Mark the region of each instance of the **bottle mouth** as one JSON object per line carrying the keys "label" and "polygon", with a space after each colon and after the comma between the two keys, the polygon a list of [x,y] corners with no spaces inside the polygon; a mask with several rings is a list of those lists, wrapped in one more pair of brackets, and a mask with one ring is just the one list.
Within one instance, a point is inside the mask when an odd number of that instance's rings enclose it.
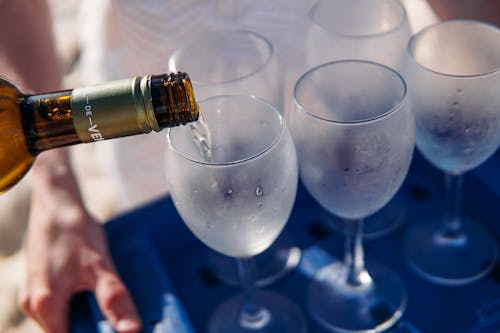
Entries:
{"label": "bottle mouth", "polygon": [[182,124],[198,120],[199,115],[199,107],[194,98],[193,87],[188,74],[184,72],[169,73],[164,81],[165,92],[176,110],[172,115],[174,116],[178,116],[178,121],[175,123]]}
{"label": "bottle mouth", "polygon": [[[155,118],[158,122],[158,129],[154,128],[156,130],[167,127],[182,125],[197,120],[199,116],[199,107],[194,97],[193,88],[191,81],[188,74],[184,72],[150,76],[149,85],[160,89],[151,89],[153,104],[155,104],[155,101],[161,102],[161,105],[168,105],[170,109],[169,112],[164,112],[162,119]],[[160,104],[152,106],[158,108]]]}
{"label": "bottle mouth", "polygon": [[176,73],[178,74],[173,73],[169,75],[170,80],[167,81],[167,84],[171,84],[174,88],[175,87],[181,86],[185,88],[181,91],[185,93],[179,105],[181,114],[187,117],[184,123],[198,120],[199,114],[199,106],[194,98],[194,93],[192,84],[188,74],[183,72]]}

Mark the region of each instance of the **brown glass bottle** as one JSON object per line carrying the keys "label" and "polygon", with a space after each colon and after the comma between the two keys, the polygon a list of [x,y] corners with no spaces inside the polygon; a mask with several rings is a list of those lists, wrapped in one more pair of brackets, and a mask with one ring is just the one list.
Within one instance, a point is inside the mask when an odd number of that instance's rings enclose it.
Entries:
{"label": "brown glass bottle", "polygon": [[49,149],[71,145],[151,132],[198,120],[199,109],[195,100],[191,83],[186,73],[177,73],[138,77],[106,83],[94,86],[39,95],[26,95],[8,81],[0,78],[0,193],[4,192],[16,184],[27,172],[38,154]]}

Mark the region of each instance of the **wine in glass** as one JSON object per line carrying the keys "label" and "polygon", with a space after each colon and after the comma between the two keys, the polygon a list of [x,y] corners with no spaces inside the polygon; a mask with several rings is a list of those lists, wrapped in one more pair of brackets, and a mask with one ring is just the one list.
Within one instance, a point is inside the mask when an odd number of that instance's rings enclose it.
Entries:
{"label": "wine in glass", "polygon": [[293,108],[290,119],[290,127],[296,144],[301,178],[308,191],[326,210],[344,220],[346,233],[344,262],[335,262],[319,270],[313,277],[308,288],[307,300],[311,314],[321,324],[328,329],[343,332],[377,332],[387,329],[401,317],[406,305],[406,296],[404,288],[398,277],[389,270],[373,263],[365,266],[362,243],[363,219],[373,214],[386,205],[400,187],[408,171],[414,147],[414,118],[408,106],[405,81],[397,72],[383,65],[359,60],[347,60],[323,64],[308,71],[297,81],[294,91]]}
{"label": "wine in glass", "polygon": [[240,95],[225,95],[209,98],[199,103],[210,134],[210,145],[193,140],[193,132],[188,128],[175,128],[168,132],[166,162],[168,183],[175,206],[186,224],[198,239],[214,250],[236,259],[243,293],[228,300],[217,309],[210,320],[208,331],[213,333],[264,332],[306,332],[305,320],[299,308],[285,297],[273,292],[256,290],[252,258],[270,247],[284,228],[294,203],[298,178],[296,154],[292,139],[278,111],[268,103],[255,97]]}
{"label": "wine in glass", "polygon": [[461,285],[477,280],[492,269],[498,253],[496,238],[477,221],[460,213],[462,174],[481,164],[496,151],[500,144],[500,29],[488,24],[470,20],[452,20],[435,24],[414,35],[409,42],[406,72],[416,120],[416,142],[418,149],[429,162],[445,173],[446,187],[444,216],[432,216],[418,224],[410,231],[406,246],[409,263],[422,276],[433,282],[446,285]]}
{"label": "wine in glass", "polygon": [[[218,95],[233,94],[241,94],[257,96],[269,102],[281,111],[282,105],[282,81],[273,44],[265,37],[252,31],[232,29],[221,29],[203,33],[187,40],[174,51],[169,59],[169,70],[176,72],[183,68],[188,69],[199,100]],[[256,264],[257,286],[265,286],[271,284],[291,271],[298,265],[301,255],[300,248],[295,245],[286,231],[270,249],[256,257]],[[233,259],[210,250],[207,254],[207,264],[216,277],[228,284],[237,284],[239,280],[237,270]]]}

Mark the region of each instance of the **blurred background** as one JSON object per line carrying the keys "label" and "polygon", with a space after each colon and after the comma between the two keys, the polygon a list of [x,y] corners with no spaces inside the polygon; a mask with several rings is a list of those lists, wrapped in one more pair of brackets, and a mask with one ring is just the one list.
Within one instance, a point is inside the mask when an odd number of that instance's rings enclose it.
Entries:
{"label": "blurred background", "polygon": [[[17,293],[23,278],[24,263],[22,249],[23,236],[28,218],[30,194],[30,178],[29,174],[16,187],[0,197],[0,333],[36,333],[42,331],[30,320],[25,318],[17,308]],[[81,10],[79,0],[48,0],[50,5],[57,50],[60,57],[64,72],[64,79],[63,86],[67,88],[75,87],[84,82],[79,60],[82,52],[81,44],[82,36],[89,27],[82,27],[78,18]],[[105,221],[115,215],[123,209],[116,184],[100,165],[92,163],[88,156],[95,153],[96,145],[82,145],[71,149],[75,152],[72,156],[75,169],[79,180],[85,179],[81,183],[82,194],[89,210],[99,221]],[[424,0],[403,0],[408,14],[412,31],[418,31],[423,27],[435,22],[437,17],[429,5]],[[281,39],[277,50],[279,55],[286,57],[286,50],[294,45],[301,38],[300,34],[290,37],[291,33],[300,33],[300,26],[297,31],[289,32],[288,38]],[[299,11],[308,9],[311,0],[290,2],[300,4],[296,9]],[[221,9],[231,10],[230,1],[217,1]],[[468,1],[475,8],[481,8],[481,1]],[[164,69],[167,70],[166,57],[161,57],[158,61],[165,61]],[[234,15],[230,12],[220,12],[221,15]],[[498,13],[491,13],[493,21]],[[439,13],[439,6],[434,6],[435,11]],[[287,84],[293,84],[293,80],[287,80]],[[468,11],[472,15],[474,11]],[[96,194],[95,188],[99,189]]]}

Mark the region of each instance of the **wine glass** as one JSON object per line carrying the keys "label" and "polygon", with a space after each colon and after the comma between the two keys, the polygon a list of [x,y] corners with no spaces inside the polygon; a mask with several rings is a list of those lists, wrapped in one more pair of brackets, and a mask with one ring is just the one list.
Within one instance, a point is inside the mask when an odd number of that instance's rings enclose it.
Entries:
{"label": "wine glass", "polygon": [[377,62],[398,69],[403,62],[407,43],[411,33],[405,9],[399,0],[319,0],[310,8],[309,15],[310,26],[308,38],[308,62],[311,67],[330,61],[346,59],[359,59]]}
{"label": "wine glass", "polygon": [[498,253],[496,238],[471,217],[460,214],[460,202],[463,173],[474,168],[483,162],[496,151],[500,143],[500,29],[488,24],[470,20],[452,20],[435,24],[419,32],[411,38],[408,48],[407,78],[416,118],[416,143],[419,150],[430,163],[446,174],[445,216],[431,216],[417,225],[410,231],[407,242],[407,253],[410,265],[422,276],[433,282],[446,285],[461,285],[477,280],[492,269]]}
{"label": "wine glass", "polygon": [[400,318],[406,306],[406,294],[400,279],[389,270],[379,265],[369,264],[365,267],[362,243],[363,220],[383,207],[399,189],[408,171],[414,147],[414,119],[407,102],[405,81],[397,72],[381,64],[357,60],[347,60],[323,64],[308,71],[297,81],[294,91],[293,108],[290,119],[290,128],[295,141],[299,161],[301,178],[307,190],[327,211],[344,219],[346,231],[345,255],[343,262],[334,262],[315,273],[308,288],[307,301],[311,313],[318,322],[328,329],[344,332],[378,332],[388,328]]}
{"label": "wine glass", "polygon": [[210,321],[208,331],[213,333],[264,332],[306,332],[305,320],[299,308],[284,296],[268,291],[258,291],[255,286],[252,257],[264,251],[274,242],[286,224],[294,202],[298,180],[297,161],[292,139],[278,111],[268,103],[253,96],[236,95],[214,96],[199,103],[210,134],[210,142],[197,140],[198,136],[187,126],[169,130],[167,137],[168,147],[166,157],[167,178],[174,203],[183,220],[197,238],[214,250],[237,260],[243,294],[229,299],[217,308]]}
{"label": "wine glass", "polygon": [[[278,110],[282,111],[282,81],[273,44],[265,37],[252,31],[233,29],[224,29],[205,32],[187,40],[174,51],[168,61],[169,71],[174,72],[188,70],[198,99],[202,100],[208,97],[227,94],[238,94],[253,95],[266,100],[275,106]],[[256,279],[259,287],[271,284],[291,271],[298,265],[301,255],[301,250],[293,242],[289,234],[285,232],[271,248],[255,258],[256,264]],[[210,250],[207,256],[207,263],[216,277],[227,284],[235,285],[239,282],[237,270],[233,259]]]}
{"label": "wine glass", "polygon": [[[309,23],[307,59],[308,66],[313,67],[326,62],[348,59],[358,59],[372,61],[386,65],[397,70],[401,68],[404,61],[406,46],[411,34],[408,20],[404,6],[399,0],[318,0],[309,10]],[[363,235],[366,238],[378,238],[395,230],[406,221],[406,201],[402,194],[398,193],[386,206],[374,215],[369,217],[370,223],[366,224]],[[338,230],[343,230],[342,220],[331,216],[327,216],[329,225]]]}
{"label": "wine glass", "polygon": [[224,29],[205,32],[197,35],[181,44],[171,55],[168,62],[169,72],[175,72],[188,69],[194,87],[200,100],[208,97],[225,94],[240,94],[253,95],[268,101],[281,111],[282,105],[282,80],[280,75],[273,45],[266,37],[252,31],[232,29]]}

